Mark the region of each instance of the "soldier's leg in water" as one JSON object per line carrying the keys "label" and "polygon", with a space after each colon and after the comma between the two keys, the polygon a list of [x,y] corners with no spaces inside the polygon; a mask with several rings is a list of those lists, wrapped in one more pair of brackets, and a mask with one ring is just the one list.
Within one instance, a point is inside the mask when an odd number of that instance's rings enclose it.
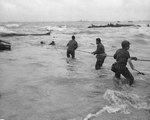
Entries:
{"label": "soldier's leg in water", "polygon": [[75,51],[71,51],[71,55],[74,60],[75,57]]}
{"label": "soldier's leg in water", "polygon": [[99,56],[98,59],[98,64],[99,68],[101,68],[103,64],[106,57],[107,56]]}
{"label": "soldier's leg in water", "polygon": [[115,72],[115,77],[118,79],[120,79],[121,74],[119,72]]}
{"label": "soldier's leg in water", "polygon": [[101,56],[100,59],[101,63],[100,61],[100,66],[102,66],[106,57],[107,56]]}
{"label": "soldier's leg in water", "polygon": [[67,58],[71,57],[70,56],[70,52],[68,50],[67,52]]}
{"label": "soldier's leg in water", "polygon": [[131,86],[134,82],[134,77],[133,76],[130,72],[126,66],[121,73],[126,79],[128,84]]}
{"label": "soldier's leg in water", "polygon": [[101,67],[101,62],[98,58],[95,65],[95,70],[99,70]]}
{"label": "soldier's leg in water", "polygon": [[115,81],[113,81],[115,86],[118,87],[120,87],[118,86],[122,83],[121,82],[120,76],[121,76],[120,72],[116,71],[115,73],[114,80]]}

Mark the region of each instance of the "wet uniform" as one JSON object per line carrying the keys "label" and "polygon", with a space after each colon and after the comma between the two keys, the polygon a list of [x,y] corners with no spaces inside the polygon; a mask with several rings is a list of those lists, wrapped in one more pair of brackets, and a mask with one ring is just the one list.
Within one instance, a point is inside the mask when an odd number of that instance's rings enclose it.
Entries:
{"label": "wet uniform", "polygon": [[[97,60],[95,66],[96,71],[97,70],[100,69],[103,64],[106,57],[104,45],[103,47],[103,44],[99,43],[97,46],[97,48],[95,52],[93,53],[98,55],[96,55]],[[104,55],[101,55],[102,54]]]}
{"label": "wet uniform", "polygon": [[132,85],[134,82],[134,78],[126,66],[127,64],[127,62],[130,57],[130,55],[128,51],[121,48],[122,49],[118,49],[114,55],[114,59],[116,59],[116,61],[112,66],[111,70],[114,72],[115,72],[115,77],[119,79],[120,79],[121,74],[127,79],[127,83],[130,85]]}
{"label": "wet uniform", "polygon": [[72,58],[75,58],[75,50],[78,46],[78,43],[74,40],[70,40],[68,44],[67,45],[68,47],[67,52],[67,56],[69,59],[70,55],[71,53]]}

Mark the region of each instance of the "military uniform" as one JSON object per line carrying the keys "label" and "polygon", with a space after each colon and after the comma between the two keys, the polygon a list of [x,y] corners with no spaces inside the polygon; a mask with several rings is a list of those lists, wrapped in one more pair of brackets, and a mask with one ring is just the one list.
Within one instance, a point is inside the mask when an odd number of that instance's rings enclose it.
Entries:
{"label": "military uniform", "polygon": [[94,56],[96,53],[97,62],[96,60],[95,68],[96,70],[100,69],[103,64],[106,57],[105,50],[105,49],[102,43],[98,43],[97,46],[97,48],[95,52],[93,52]]}
{"label": "military uniform", "polygon": [[128,84],[131,85],[134,83],[134,78],[126,66],[127,64],[127,62],[130,57],[130,55],[128,51],[122,48],[120,49],[118,49],[114,55],[114,59],[116,59],[116,62],[112,65],[111,69],[114,73],[115,71],[115,77],[119,79],[120,79],[121,73],[126,79]]}
{"label": "military uniform", "polygon": [[70,40],[68,44],[66,45],[68,46],[67,51],[67,57],[69,58],[71,54],[72,58],[75,58],[75,50],[78,46],[78,43],[74,40]]}

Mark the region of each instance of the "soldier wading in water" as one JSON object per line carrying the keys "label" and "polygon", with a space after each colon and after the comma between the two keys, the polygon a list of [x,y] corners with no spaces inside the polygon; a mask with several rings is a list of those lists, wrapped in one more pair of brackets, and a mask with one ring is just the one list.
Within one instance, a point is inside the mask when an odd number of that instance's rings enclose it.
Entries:
{"label": "soldier wading in water", "polygon": [[116,73],[115,74],[116,79],[115,82],[114,80],[115,84],[119,84],[119,80],[121,83],[121,79],[120,78],[122,74],[126,79],[126,81],[125,82],[131,86],[131,84],[132,86],[134,82],[134,78],[133,76],[130,72],[127,67],[126,68],[127,62],[128,62],[132,70],[136,70],[135,69],[131,61],[132,60],[137,60],[137,58],[135,57],[130,57],[130,55],[128,51],[130,47],[130,45],[129,41],[125,40],[121,43],[122,48],[118,49],[114,55],[115,56],[113,56],[115,60],[116,58],[116,62],[113,64],[112,65],[111,70]]}

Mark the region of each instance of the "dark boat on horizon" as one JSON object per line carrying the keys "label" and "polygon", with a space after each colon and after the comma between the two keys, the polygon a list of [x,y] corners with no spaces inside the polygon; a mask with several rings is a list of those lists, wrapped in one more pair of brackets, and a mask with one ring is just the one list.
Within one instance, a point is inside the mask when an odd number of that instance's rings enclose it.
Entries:
{"label": "dark boat on horizon", "polygon": [[133,24],[117,24],[119,23],[115,24],[109,23],[111,24],[96,26],[98,25],[93,25],[93,23],[90,27],[89,25],[88,28],[98,28],[105,27],[103,28],[108,27],[125,27],[136,26]]}
{"label": "dark boat on horizon", "polygon": [[0,51],[9,50],[11,50],[11,44],[2,40],[0,40]]}
{"label": "dark boat on horizon", "polygon": [[20,36],[31,36],[29,35],[34,36],[41,36],[50,35],[51,31],[46,33],[40,34],[30,34],[16,33],[4,33],[0,35],[2,37],[7,37]]}

